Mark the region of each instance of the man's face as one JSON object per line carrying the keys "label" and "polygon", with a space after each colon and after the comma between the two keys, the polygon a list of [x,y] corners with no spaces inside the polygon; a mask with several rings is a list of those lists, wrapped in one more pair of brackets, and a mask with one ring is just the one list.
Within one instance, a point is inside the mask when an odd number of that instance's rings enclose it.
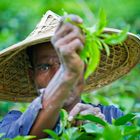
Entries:
{"label": "man's face", "polygon": [[55,51],[53,47],[50,43],[43,43],[45,44],[40,44],[34,47],[33,52],[33,56],[34,72],[34,79],[35,83],[39,89],[41,88],[45,88],[48,84],[49,82],[52,78],[58,69],[59,67],[59,60]]}
{"label": "man's face", "polygon": [[[39,44],[35,46],[34,46],[32,58],[33,63],[34,67],[33,78],[38,89],[45,88],[49,83],[51,79],[52,79],[56,72],[59,68],[60,64],[59,59],[53,46],[49,43],[45,43],[43,44]],[[80,97],[80,92],[83,88],[83,84],[81,84],[83,80],[80,80],[79,81],[75,89],[73,89],[69,92],[71,93],[69,97],[65,102],[64,106],[68,106],[76,99]],[[80,78],[82,79],[82,77]]]}

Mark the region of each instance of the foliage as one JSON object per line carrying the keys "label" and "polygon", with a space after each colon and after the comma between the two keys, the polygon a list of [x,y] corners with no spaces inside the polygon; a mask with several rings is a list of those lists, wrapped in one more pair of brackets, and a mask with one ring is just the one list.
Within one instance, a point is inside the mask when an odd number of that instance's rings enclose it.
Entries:
{"label": "foliage", "polygon": [[75,118],[76,121],[81,120],[84,122],[85,121],[90,121],[87,123],[83,124],[79,126],[72,126],[69,121],[68,123],[67,117],[68,115],[66,111],[62,109],[61,114],[63,114],[63,118],[61,115],[61,123],[66,125],[61,126],[62,130],[57,135],[54,131],[50,130],[46,130],[43,132],[45,132],[51,136],[51,138],[46,138],[42,140],[54,140],[52,139],[61,140],[82,140],[86,139],[93,140],[91,139],[98,140],[120,140],[127,139],[125,140],[137,139],[139,138],[140,128],[140,127],[130,124],[130,120],[131,121],[135,119],[133,118],[140,117],[140,114],[133,114],[135,113],[128,114],[113,121],[113,124],[109,124],[103,120],[93,115],[85,115],[83,116],[79,115],[76,117]]}
{"label": "foliage", "polygon": [[[69,1],[59,0],[55,1],[51,0],[16,0],[11,1],[9,0],[1,0],[0,5],[0,50],[1,50],[23,39],[30,33],[37,23],[42,15],[48,10],[50,9],[59,14],[62,15],[62,8],[70,13],[74,13],[80,15],[84,19],[86,27],[92,26],[97,20],[99,8],[103,8],[107,14],[107,18],[109,27],[119,28],[120,29],[125,28],[129,23],[130,27],[130,31],[140,35],[140,17],[139,15],[140,11],[139,4],[140,6],[140,1],[136,0],[93,0],[73,0]],[[126,114],[132,112],[139,112],[140,108],[140,77],[139,79],[140,71],[140,64],[136,68],[131,71],[131,73],[110,85],[93,92],[90,94],[85,94],[81,97],[84,101],[89,102],[96,104],[100,103],[104,105],[110,105],[112,104],[122,109]],[[80,130],[74,127],[74,129],[70,129],[66,134],[71,132],[74,137],[74,132],[72,131],[78,132],[82,130],[84,134],[80,138],[87,139],[92,137],[91,133],[95,132],[98,136],[104,130],[104,137],[110,139],[110,138],[114,134],[117,138],[116,134],[120,134],[122,135],[125,131],[128,138],[131,139],[135,139],[134,137],[139,134],[140,118],[136,118],[131,121],[133,125],[124,127],[120,126],[108,125],[111,126],[107,129],[102,128],[95,124],[86,124],[80,127]],[[11,109],[26,110],[28,104],[22,103],[0,102],[0,119]],[[113,134],[108,138],[106,134],[108,132]],[[128,133],[134,134],[134,136],[128,136]],[[86,130],[87,134],[88,132],[88,136],[84,135]],[[66,124],[67,122],[62,125]]]}
{"label": "foliage", "polygon": [[[120,44],[126,39],[128,30],[127,29],[119,33],[114,33],[110,34],[104,33],[104,29],[106,26],[106,15],[104,11],[102,10],[100,10],[98,21],[91,27],[87,27],[83,24],[77,24],[72,21],[68,18],[65,19],[65,22],[70,22],[81,28],[81,29],[85,35],[85,45],[84,49],[80,52],[80,56],[83,61],[84,61],[87,66],[84,77],[86,79],[95,71],[98,66],[100,62],[100,51],[104,49],[105,49],[107,56],[111,55],[110,54],[109,44],[110,46],[113,45]],[[66,11],[65,14],[66,16]]]}

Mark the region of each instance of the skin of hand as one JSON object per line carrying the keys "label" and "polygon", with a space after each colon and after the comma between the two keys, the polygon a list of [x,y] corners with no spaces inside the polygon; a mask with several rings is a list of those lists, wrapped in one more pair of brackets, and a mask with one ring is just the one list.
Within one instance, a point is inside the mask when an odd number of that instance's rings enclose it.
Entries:
{"label": "skin of hand", "polygon": [[87,121],[74,121],[74,117],[79,114],[81,115],[85,115],[92,114],[104,120],[105,120],[105,117],[101,112],[100,108],[96,107],[91,106],[93,105],[81,103],[77,103],[70,112],[69,115],[68,120],[72,122],[72,124],[77,126],[78,125],[85,123]]}

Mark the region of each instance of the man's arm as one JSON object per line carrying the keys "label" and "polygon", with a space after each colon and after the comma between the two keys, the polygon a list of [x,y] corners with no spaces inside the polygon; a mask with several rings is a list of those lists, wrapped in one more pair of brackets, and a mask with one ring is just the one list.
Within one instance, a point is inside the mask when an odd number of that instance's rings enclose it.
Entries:
{"label": "man's arm", "polygon": [[[41,109],[34,124],[33,124],[32,128],[30,132],[30,135],[36,135],[38,139],[39,138],[43,138],[47,135],[42,131],[45,129],[53,129],[55,125],[58,118],[59,112],[63,105],[69,94],[71,89],[76,85],[84,69],[84,64],[77,53],[78,51],[83,49],[83,46],[84,38],[81,32],[78,27],[69,23],[65,23],[62,21],[59,26],[54,37],[52,39],[52,43],[54,47],[57,52],[61,65],[59,69],[45,90],[42,103],[43,105],[43,109]],[[68,17],[75,22],[79,24],[83,21],[78,17],[73,15],[72,15]]]}
{"label": "man's arm", "polygon": [[68,94],[71,88],[71,87],[75,81],[75,77],[74,79],[69,76],[64,75],[61,68],[59,70],[54,77],[50,83],[44,91],[44,94],[42,103],[43,107],[40,111],[34,124],[30,132],[30,135],[35,135],[41,138],[47,136],[43,132],[44,129],[53,129],[55,125],[59,115],[59,112],[63,105],[65,100],[68,96],[70,94]]}

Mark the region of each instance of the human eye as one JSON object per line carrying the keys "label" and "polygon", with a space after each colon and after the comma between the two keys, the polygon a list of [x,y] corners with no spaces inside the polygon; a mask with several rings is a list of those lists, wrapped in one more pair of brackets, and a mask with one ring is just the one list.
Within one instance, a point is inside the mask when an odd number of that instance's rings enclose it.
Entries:
{"label": "human eye", "polygon": [[40,64],[36,66],[36,69],[42,71],[48,70],[52,65],[48,64]]}

